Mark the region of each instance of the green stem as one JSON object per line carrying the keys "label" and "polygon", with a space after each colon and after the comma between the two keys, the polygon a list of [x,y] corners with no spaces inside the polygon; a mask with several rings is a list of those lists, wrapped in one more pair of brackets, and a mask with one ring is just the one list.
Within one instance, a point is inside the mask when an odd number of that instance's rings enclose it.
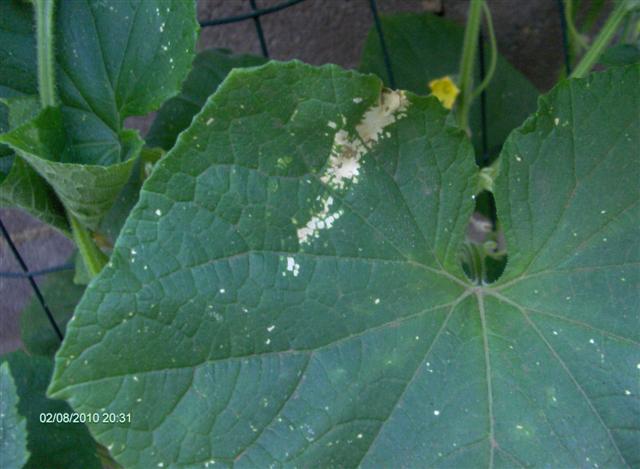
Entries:
{"label": "green stem", "polygon": [[102,269],[108,260],[107,256],[97,247],[88,231],[73,215],[69,215],[69,218],[75,241],[89,274],[93,279]]}
{"label": "green stem", "polygon": [[612,39],[629,10],[631,3],[627,0],[621,0],[610,15],[597,37],[590,48],[576,67],[571,75],[572,78],[580,78],[586,75],[598,61],[600,57]]}
{"label": "green stem", "polygon": [[38,79],[41,102],[42,107],[55,106],[56,100],[54,49],[54,31],[53,27],[54,5],[54,0],[34,0],[35,7],[37,46],[38,70]]}
{"label": "green stem", "polygon": [[463,45],[459,74],[460,78],[460,89],[461,91],[457,118],[459,126],[468,131],[468,125],[469,113],[472,100],[473,71],[477,50],[478,37],[482,15],[482,5],[485,0],[471,0],[469,10]]}
{"label": "green stem", "polygon": [[482,92],[489,84],[494,74],[497,64],[497,58],[498,52],[497,47],[497,43],[493,25],[491,13],[486,3],[484,1],[482,5],[485,18],[487,23],[487,27],[489,35],[491,54],[491,59],[487,73],[484,79],[481,83],[475,90],[472,95],[472,100],[479,96]]}

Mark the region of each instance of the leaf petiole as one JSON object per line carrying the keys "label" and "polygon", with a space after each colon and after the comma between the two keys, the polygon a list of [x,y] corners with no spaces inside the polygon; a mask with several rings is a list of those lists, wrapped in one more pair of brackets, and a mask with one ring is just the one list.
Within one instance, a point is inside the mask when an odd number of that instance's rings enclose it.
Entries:
{"label": "leaf petiole", "polygon": [[84,262],[87,270],[91,278],[95,277],[102,269],[108,260],[107,256],[99,249],[93,240],[89,232],[73,215],[69,215],[70,224],[72,228],[74,239]]}
{"label": "leaf petiole", "polygon": [[54,33],[53,28],[54,0],[34,0],[36,21],[37,50],[38,70],[38,81],[40,98],[42,107],[55,106],[56,102],[55,72],[54,61]]}

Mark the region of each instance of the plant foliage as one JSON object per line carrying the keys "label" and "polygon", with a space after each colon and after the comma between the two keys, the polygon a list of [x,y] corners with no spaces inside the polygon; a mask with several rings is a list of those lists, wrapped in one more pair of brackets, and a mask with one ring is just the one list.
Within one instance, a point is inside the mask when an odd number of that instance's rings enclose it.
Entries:
{"label": "plant foliage", "polygon": [[[640,371],[640,208],[640,65],[618,66],[585,78],[564,80],[538,101],[538,109],[514,131],[534,108],[535,89],[501,58],[487,94],[487,133],[476,110],[471,117],[472,140],[434,96],[425,96],[429,81],[443,77],[453,87],[463,31],[438,17],[400,15],[382,20],[400,90],[388,90],[381,79],[333,66],[314,67],[297,62],[281,63],[219,51],[202,51],[193,62],[197,30],[194,1],[164,0],[58,2],[55,14],[55,77],[40,73],[44,85],[55,85],[55,105],[42,108],[37,99],[36,54],[30,3],[6,0],[0,8],[0,202],[22,207],[68,234],[70,221],[82,255],[76,274],[58,274],[44,287],[67,333],[52,368],[50,356],[58,347],[42,316],[36,322],[33,305],[25,311],[21,334],[32,357],[20,352],[1,358],[2,420],[0,440],[7,467],[100,468],[110,455],[126,468],[177,467],[635,467],[640,461],[638,380]],[[479,191],[492,191],[509,258],[504,272],[491,284],[466,276],[460,258]],[[128,419],[42,424],[43,412],[82,415],[131,415]],[[160,108],[146,144],[124,121]],[[368,39],[361,68],[385,76],[377,40]],[[611,50],[607,63],[631,63],[629,53]],[[480,171],[475,160],[486,163],[483,140],[496,163]],[[112,257],[99,274],[102,254],[95,241]]]}

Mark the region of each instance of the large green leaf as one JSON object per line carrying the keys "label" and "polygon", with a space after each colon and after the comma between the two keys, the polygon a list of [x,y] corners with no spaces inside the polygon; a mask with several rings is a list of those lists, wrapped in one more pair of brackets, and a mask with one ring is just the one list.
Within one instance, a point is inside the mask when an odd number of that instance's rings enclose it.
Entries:
{"label": "large green leaf", "polygon": [[100,408],[133,414],[131,424],[93,425],[92,432],[125,467],[208,467],[212,464],[243,467],[494,467],[498,466],[613,467],[637,464],[639,338],[637,212],[638,189],[638,67],[563,83],[542,101],[542,110],[508,141],[495,193],[500,217],[505,223],[511,259],[506,274],[493,285],[471,285],[462,272],[457,256],[474,202],[477,174],[472,149],[462,132],[449,126],[446,112],[435,99],[384,90],[376,78],[328,67],[272,63],[252,71],[233,71],[150,177],[117,242],[110,265],[89,285],[57,357],[50,393],[87,412]]}
{"label": "large green leaf", "polygon": [[[390,16],[383,16],[381,20],[385,39],[390,57],[396,86],[420,94],[430,94],[428,83],[432,80],[446,75],[453,76],[458,75],[464,32],[464,28],[449,20],[430,14],[414,14],[407,13]],[[486,90],[486,101],[487,149],[490,155],[497,155],[503,143],[510,131],[521,124],[528,115],[534,111],[538,93],[534,86],[502,57],[498,55],[497,68],[489,86]],[[372,29],[369,34],[363,52],[360,70],[375,73],[387,82],[388,78],[376,30]],[[478,155],[482,153],[482,133],[480,100],[477,99],[470,112],[470,127],[472,131],[472,139]],[[491,53],[487,47],[484,52],[487,64]],[[480,82],[478,62],[475,67],[478,78],[476,84]]]}
{"label": "large green leaf", "polygon": [[[7,143],[51,184],[67,209],[89,228],[97,228],[100,219],[112,205],[128,179],[141,147],[140,139],[131,131],[123,130],[122,123],[127,116],[144,114],[157,108],[165,100],[178,92],[193,60],[197,29],[194,1],[173,0],[125,2],[82,0],[71,2],[59,2],[55,17],[57,76],[61,107],[55,110],[43,110],[39,116],[0,140]],[[16,54],[16,48],[10,49],[10,54]]]}
{"label": "large green leaf", "polygon": [[217,88],[231,70],[235,68],[242,68],[260,65],[264,63],[267,59],[249,55],[234,55],[226,50],[206,50],[199,53],[194,60],[192,70],[183,84],[181,93],[164,103],[160,109],[146,138],[147,144],[152,147],[160,147],[168,151],[173,147],[179,134],[190,125],[192,119],[201,109],[210,95],[214,93]]}
{"label": "large green leaf", "polygon": [[[84,285],[78,285],[74,283],[74,271],[63,271],[49,274],[41,287],[42,293],[53,316],[63,333],[84,290]],[[39,301],[34,297],[20,315],[21,333],[22,342],[30,353],[38,355],[53,356],[60,345],[60,340],[53,329]]]}
{"label": "large green leaf", "polygon": [[27,445],[30,455],[28,462],[23,468],[28,469],[62,468],[69,469],[103,469],[96,455],[96,445],[83,423],[44,423],[40,420],[43,413],[45,418],[50,414],[70,415],[72,411],[63,401],[49,399],[44,395],[52,370],[52,361],[48,358],[34,356],[30,357],[22,352],[16,352],[0,357],[0,362],[4,368],[8,364],[15,381],[19,398],[18,410],[20,414],[26,417]]}
{"label": "large green leaf", "polygon": [[18,412],[18,397],[15,383],[12,377],[7,363],[0,365],[0,466],[4,469],[20,469],[26,464],[29,454],[27,447],[27,442],[26,421]]}

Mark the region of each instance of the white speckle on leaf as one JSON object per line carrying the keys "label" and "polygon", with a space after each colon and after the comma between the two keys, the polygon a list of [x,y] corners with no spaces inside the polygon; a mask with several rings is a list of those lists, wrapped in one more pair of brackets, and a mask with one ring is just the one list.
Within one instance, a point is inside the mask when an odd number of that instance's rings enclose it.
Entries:
{"label": "white speckle on leaf", "polygon": [[212,117],[210,118],[206,121],[206,125],[208,126],[212,124],[214,122],[214,118]]}
{"label": "white speckle on leaf", "polygon": [[267,327],[267,331],[270,332],[271,332],[275,329],[275,325],[271,325]]}
{"label": "white speckle on leaf", "polygon": [[627,395],[631,395],[631,391],[630,390],[626,390],[624,391],[625,395],[629,396]]}
{"label": "white speckle on leaf", "polygon": [[639,362],[636,366],[637,369],[640,370],[640,364]]}
{"label": "white speckle on leaf", "polygon": [[556,117],[554,120],[554,124],[557,126],[559,125],[560,119]]}
{"label": "white speckle on leaf", "polygon": [[375,303],[376,305],[380,303],[380,298],[376,298],[374,301],[374,305]]}
{"label": "white speckle on leaf", "polygon": [[517,426],[516,424],[516,428],[519,430],[522,430],[523,428],[523,426],[519,424]]}
{"label": "white speckle on leaf", "polygon": [[589,338],[589,343],[591,344],[595,344],[595,341],[592,337],[590,340]]}
{"label": "white speckle on leaf", "polygon": [[219,293],[223,294],[227,291],[223,288],[220,288],[219,291]]}
{"label": "white speckle on leaf", "polygon": [[332,121],[328,121],[327,125],[331,128],[334,129],[338,128],[336,123]]}
{"label": "white speckle on leaf", "polygon": [[440,411],[438,410],[434,410],[433,412],[434,416],[438,416],[440,415]]}
{"label": "white speckle on leaf", "polygon": [[156,209],[155,212],[155,213],[157,216],[161,216],[162,215],[162,211],[160,209]]}
{"label": "white speckle on leaf", "polygon": [[267,339],[265,342],[266,345],[269,345],[271,343],[271,339]]}
{"label": "white speckle on leaf", "polygon": [[300,267],[298,263],[296,263],[294,258],[290,256],[288,257],[287,258],[287,271],[292,272],[294,277],[296,277],[299,275],[299,271]]}
{"label": "white speckle on leaf", "polygon": [[601,210],[600,212],[601,214],[605,214],[608,212],[605,210]]}
{"label": "white speckle on leaf", "polygon": [[557,337],[558,333],[558,332],[554,330],[553,332],[552,330],[553,335],[556,335]]}
{"label": "white speckle on leaf", "polygon": [[520,156],[516,155],[515,154],[515,158],[517,162],[521,162],[522,160],[522,158]]}

